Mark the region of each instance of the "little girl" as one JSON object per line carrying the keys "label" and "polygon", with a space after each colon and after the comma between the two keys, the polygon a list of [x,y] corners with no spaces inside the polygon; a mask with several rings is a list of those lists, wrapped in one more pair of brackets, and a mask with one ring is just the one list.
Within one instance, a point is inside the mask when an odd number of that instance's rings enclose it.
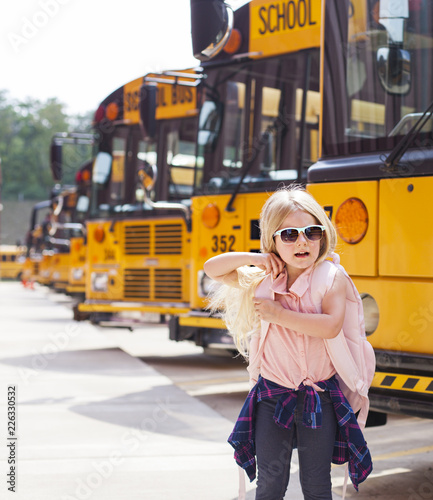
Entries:
{"label": "little girl", "polygon": [[[304,189],[291,187],[277,191],[269,197],[262,210],[260,221],[261,239],[261,253],[231,252],[213,257],[205,263],[204,270],[209,277],[228,286],[220,286],[210,298],[212,310],[223,309],[224,318],[240,352],[250,360],[248,369],[253,386],[242,409],[229,441],[234,448],[236,461],[253,481],[258,468],[256,500],[283,500],[289,481],[292,449],[298,447],[300,478],[304,498],[308,500],[332,500],[331,486],[331,463],[349,463],[349,474],[356,489],[372,470],[371,457],[351,407],[340,389],[332,350],[328,346],[341,332],[347,316],[346,303],[354,285],[342,268],[326,260],[336,246],[336,232],[323,209]],[[359,329],[359,317],[353,319]]]}

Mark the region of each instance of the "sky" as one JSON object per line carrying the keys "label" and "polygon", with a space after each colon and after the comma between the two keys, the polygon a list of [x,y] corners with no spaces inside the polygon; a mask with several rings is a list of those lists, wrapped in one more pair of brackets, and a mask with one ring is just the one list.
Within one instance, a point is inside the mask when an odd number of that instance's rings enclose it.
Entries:
{"label": "sky", "polygon": [[[0,21],[0,50],[2,65],[0,88],[8,91],[9,98],[23,100],[29,97],[43,101],[55,97],[66,106],[67,114],[80,114],[96,110],[100,102],[112,92],[124,84],[149,72],[194,67],[200,63],[192,55],[190,27],[190,0],[23,0],[15,1],[9,0]],[[247,0],[229,0],[234,8],[244,4]]]}

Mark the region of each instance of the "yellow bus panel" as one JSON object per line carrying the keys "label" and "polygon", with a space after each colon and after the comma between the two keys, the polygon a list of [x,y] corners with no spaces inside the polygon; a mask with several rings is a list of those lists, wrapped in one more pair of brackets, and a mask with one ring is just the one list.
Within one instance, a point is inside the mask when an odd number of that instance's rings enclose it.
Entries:
{"label": "yellow bus panel", "polygon": [[139,113],[140,90],[143,84],[143,76],[124,85],[124,119],[132,124],[139,123],[140,118]]}
{"label": "yellow bus panel", "polygon": [[426,223],[428,206],[431,202],[433,190],[433,177],[417,177],[415,178],[393,178],[381,180],[380,185],[379,246],[380,250],[379,259],[379,273],[383,276],[392,276],[429,278],[433,277],[433,253],[432,249],[433,233],[433,224]]}
{"label": "yellow bus panel", "polygon": [[[378,181],[360,181],[358,182],[333,182],[321,184],[310,184],[306,188],[324,208],[339,233],[336,251],[341,256],[341,263],[351,276],[377,276],[377,258],[378,228],[377,224],[378,212]],[[353,222],[350,215],[337,217],[340,208],[345,201],[351,199],[360,200],[367,210],[366,232],[364,237],[357,243],[351,243],[344,241],[340,235],[350,228]],[[335,224],[337,219],[339,223]]]}
{"label": "yellow bus panel", "polygon": [[16,279],[20,278],[23,270],[25,260],[25,247],[13,245],[0,245],[0,279]]}
{"label": "yellow bus panel", "polygon": [[[206,260],[218,254],[233,251],[259,251],[260,245],[258,223],[261,208],[269,195],[263,192],[259,193],[238,194],[235,200],[233,212],[225,210],[232,195],[223,195],[203,196],[192,199],[192,223],[196,230],[195,237],[192,242],[192,255],[197,257],[192,260],[193,267],[191,274],[191,290],[198,290],[191,298],[191,307],[196,310],[205,306],[205,293],[200,293],[201,287],[200,281],[203,271],[203,265]],[[206,227],[203,221],[203,215],[208,206],[212,206],[219,212],[219,222],[214,228]]]}
{"label": "yellow bus panel", "polygon": [[196,106],[197,100],[197,89],[194,87],[180,85],[164,84],[158,84],[157,94],[156,120],[179,118],[190,115],[191,116],[197,114],[197,110]]}
{"label": "yellow bus panel", "polygon": [[65,291],[68,285],[69,280],[70,262],[70,252],[66,253],[62,253],[54,254],[51,260],[51,274],[50,283],[54,288],[58,290]]}
{"label": "yellow bus panel", "polygon": [[72,237],[70,240],[70,262],[69,281],[67,291],[70,293],[83,293],[84,295],[85,289],[86,259],[86,253],[87,247],[83,237]]}
{"label": "yellow bus panel", "polygon": [[354,282],[360,294],[367,293],[373,297],[377,303],[379,312],[379,321],[377,329],[373,334],[369,335],[368,339],[375,349],[401,353],[406,352],[421,353],[425,355],[433,355],[433,345],[429,333],[433,316],[433,283],[421,280],[415,280],[380,278],[374,279],[355,277]]}
{"label": "yellow bus panel", "polygon": [[297,0],[289,2],[285,0],[276,0],[272,2],[268,0],[252,0],[250,4],[250,34],[249,47],[250,57],[255,58],[267,57],[320,46],[321,6],[321,0]]}

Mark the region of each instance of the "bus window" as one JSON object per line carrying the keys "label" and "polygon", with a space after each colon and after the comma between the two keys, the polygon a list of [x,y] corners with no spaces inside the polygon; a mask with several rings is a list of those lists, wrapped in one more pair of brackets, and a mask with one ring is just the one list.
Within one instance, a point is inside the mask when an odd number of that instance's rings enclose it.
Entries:
{"label": "bus window", "polygon": [[[433,90],[429,83],[431,78],[433,31],[432,24],[425,20],[431,18],[432,8],[428,2],[408,3],[403,16],[399,17],[399,29],[396,35],[393,25],[394,21],[386,9],[371,8],[374,2],[360,1],[353,3],[355,10],[346,20],[341,40],[329,42],[335,45],[326,54],[341,54],[345,61],[342,72],[334,71],[324,78],[330,78],[324,89],[324,121],[328,124],[323,133],[323,157],[388,150],[397,145],[433,100]],[[427,121],[418,139],[428,143],[432,125]],[[395,36],[399,39],[397,44]]]}
{"label": "bus window", "polygon": [[197,193],[218,192],[233,192],[240,183],[248,185],[245,189],[261,190],[272,181],[277,185],[282,181],[305,180],[308,167],[316,160],[318,155],[319,75],[317,70],[319,53],[316,49],[286,55],[279,58],[253,62],[227,67],[207,75],[208,99],[219,99],[224,105],[222,126],[213,151],[199,150],[203,163],[203,168],[196,180]]}
{"label": "bus window", "polygon": [[277,136],[277,129],[272,125],[278,116],[281,99],[281,90],[279,89],[268,87],[263,87],[262,92],[262,106],[261,129],[261,134],[269,133],[269,138],[266,139],[264,149],[264,154],[260,165],[260,169],[263,174],[269,173],[276,170]]}
{"label": "bus window", "polygon": [[[318,129],[319,125],[320,103],[320,95],[318,91],[311,90],[307,90],[306,98],[305,117],[304,147],[302,156],[303,160],[303,170],[305,171],[310,165],[318,160],[319,154],[319,134]],[[297,123],[300,123],[302,119],[302,105],[304,97],[304,89],[298,88],[296,91],[296,117]],[[298,126],[297,133],[297,137],[300,141],[300,130]]]}
{"label": "bus window", "polygon": [[167,148],[166,155],[170,181],[169,184],[169,191],[168,196],[170,201],[179,200],[177,201],[189,199],[193,193],[195,168],[196,159],[195,152],[196,129],[193,122],[184,121],[167,134]]}
{"label": "bus window", "polygon": [[138,146],[137,160],[146,161],[152,165],[157,165],[157,154],[154,143],[150,143],[140,140]]}
{"label": "bus window", "polygon": [[[140,140],[138,144],[138,148],[136,160],[134,165],[137,184],[136,188],[135,195],[136,202],[141,203],[144,201],[145,197],[143,191],[144,187],[137,177],[138,167],[139,169],[140,162],[146,162],[152,166],[157,166],[157,155],[155,143],[145,142],[147,141]],[[151,191],[147,191],[146,195],[150,200],[154,201],[156,196],[156,192],[153,184]]]}
{"label": "bus window", "polygon": [[236,171],[242,167],[244,160],[244,148],[242,148],[243,143],[245,119],[245,103],[246,87],[245,83],[239,82],[229,82],[226,90],[227,94],[226,101],[224,123],[225,135],[226,139],[224,149],[223,165]]}
{"label": "bus window", "polygon": [[125,195],[125,184],[124,180],[125,176],[125,162],[126,140],[125,138],[117,137],[113,137],[113,154],[111,176],[111,201],[115,203],[115,204],[123,202]]}

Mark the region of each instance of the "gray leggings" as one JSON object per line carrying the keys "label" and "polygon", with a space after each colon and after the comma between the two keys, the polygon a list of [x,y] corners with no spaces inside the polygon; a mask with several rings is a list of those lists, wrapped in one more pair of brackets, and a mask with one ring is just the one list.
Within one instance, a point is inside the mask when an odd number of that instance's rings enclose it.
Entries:
{"label": "gray leggings", "polygon": [[331,462],[335,440],[337,422],[333,406],[328,391],[319,393],[322,407],[322,426],[318,429],[307,428],[302,423],[302,411],[304,402],[305,392],[299,391],[298,399],[294,422],[290,430],[278,426],[273,419],[275,408],[278,398],[273,398],[259,402],[256,411],[255,435],[258,472],[256,495],[256,500],[283,500],[290,479],[290,464],[293,447],[297,446],[299,459],[299,472],[302,489],[305,500],[332,500],[331,481]]}

